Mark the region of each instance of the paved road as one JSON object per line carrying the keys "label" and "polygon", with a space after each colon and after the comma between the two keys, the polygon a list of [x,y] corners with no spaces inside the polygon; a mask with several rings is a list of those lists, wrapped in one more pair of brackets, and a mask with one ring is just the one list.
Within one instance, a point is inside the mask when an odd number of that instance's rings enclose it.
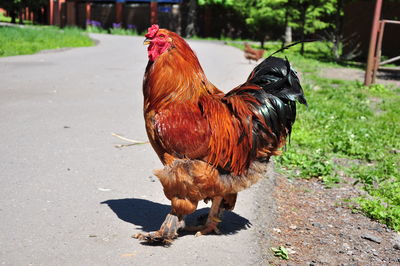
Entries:
{"label": "paved road", "polygon": [[[181,236],[170,248],[143,245],[129,236],[142,230],[148,231],[157,229],[168,211],[169,201],[164,197],[160,183],[152,177],[152,170],[162,166],[149,144],[118,149],[113,145],[121,142],[110,134],[116,132],[133,139],[146,140],[142,111],[142,100],[141,83],[147,60],[146,49],[142,44],[143,38],[102,35],[91,35],[100,42],[96,47],[73,49],[0,59],[0,244],[0,263],[7,265],[221,265],[248,265],[260,262],[260,251],[256,235],[258,228],[255,192],[261,185],[240,193],[236,210],[226,215],[222,228],[225,235],[219,236],[213,235],[197,238],[192,235]],[[192,46],[197,53],[209,79],[222,89],[227,90],[244,81],[254,65],[249,65],[239,50],[221,44],[202,42],[191,42]],[[206,211],[204,203],[196,215]]]}

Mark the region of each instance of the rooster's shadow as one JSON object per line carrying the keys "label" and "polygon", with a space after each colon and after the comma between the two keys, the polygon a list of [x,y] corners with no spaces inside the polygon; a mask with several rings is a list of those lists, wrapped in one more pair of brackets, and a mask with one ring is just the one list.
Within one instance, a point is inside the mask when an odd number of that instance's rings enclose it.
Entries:
{"label": "rooster's shadow", "polygon": [[[131,198],[127,198],[123,199],[111,199],[100,203],[103,204],[107,204],[110,208],[117,216],[120,219],[124,221],[136,225],[137,229],[146,232],[154,231],[159,229],[166,216],[170,211],[170,205],[166,205],[143,199]],[[223,220],[219,226],[222,234],[226,235],[233,234],[251,227],[251,224],[249,220],[231,211],[226,211],[223,216]],[[197,218],[209,212],[209,208],[203,208],[196,211],[192,214],[186,217],[186,223],[191,225],[197,223]]]}

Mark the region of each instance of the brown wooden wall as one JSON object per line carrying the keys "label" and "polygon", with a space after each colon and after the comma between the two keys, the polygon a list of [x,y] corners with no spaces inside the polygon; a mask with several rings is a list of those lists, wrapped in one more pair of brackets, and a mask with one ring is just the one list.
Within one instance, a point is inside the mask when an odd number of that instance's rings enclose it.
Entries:
{"label": "brown wooden wall", "polygon": [[[343,29],[344,37],[350,38],[350,36],[354,36],[353,40],[358,43],[361,44],[362,58],[366,58],[368,53],[369,44],[373,17],[375,5],[375,1],[369,0],[359,0],[347,4],[344,9],[344,14]],[[400,25],[386,25],[385,28],[382,49],[382,54],[385,56],[391,57],[400,55]],[[381,19],[400,20],[400,4],[397,2],[383,1]]]}

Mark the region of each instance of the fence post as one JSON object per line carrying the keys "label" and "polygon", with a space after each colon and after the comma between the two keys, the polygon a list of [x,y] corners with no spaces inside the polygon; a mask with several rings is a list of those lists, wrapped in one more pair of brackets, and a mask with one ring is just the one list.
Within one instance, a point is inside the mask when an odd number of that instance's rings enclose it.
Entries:
{"label": "fence post", "polygon": [[152,0],[150,3],[150,20],[151,24],[157,24],[158,20],[158,4],[156,0]]}
{"label": "fence post", "polygon": [[116,15],[116,23],[122,23],[123,21],[124,10],[124,6],[125,0],[117,0],[116,3],[115,7]]}
{"label": "fence post", "polygon": [[85,26],[87,27],[90,22],[91,18],[91,4],[90,2],[86,2],[85,5],[85,12],[86,22]]}
{"label": "fence post", "polygon": [[372,25],[371,35],[369,48],[367,66],[365,74],[364,85],[369,86],[371,83],[373,79],[375,64],[377,38],[379,27],[380,13],[381,15],[382,0],[376,0],[375,10]]}
{"label": "fence post", "polygon": [[67,25],[75,26],[77,24],[76,21],[76,2],[74,1],[67,1],[66,4],[66,9]]}
{"label": "fence post", "polygon": [[49,25],[53,25],[54,11],[54,2],[53,0],[49,0],[49,6],[48,21]]}

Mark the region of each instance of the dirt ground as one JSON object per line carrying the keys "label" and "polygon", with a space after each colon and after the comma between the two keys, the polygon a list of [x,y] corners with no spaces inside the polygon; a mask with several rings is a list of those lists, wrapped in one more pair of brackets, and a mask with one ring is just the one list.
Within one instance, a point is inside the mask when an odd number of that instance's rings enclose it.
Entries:
{"label": "dirt ground", "polygon": [[[272,265],[400,265],[400,235],[383,225],[370,219],[359,213],[354,213],[346,200],[360,194],[360,190],[352,185],[354,181],[347,179],[345,183],[340,184],[336,187],[329,189],[325,188],[322,183],[317,180],[309,180],[299,179],[291,180],[278,175],[274,192],[277,208],[277,217],[269,232],[272,237],[270,247],[284,246],[288,250],[290,260],[283,260],[276,257],[269,257],[268,263]],[[264,251],[272,253],[270,249]]]}
{"label": "dirt ground", "polygon": [[[272,198],[275,199],[275,209],[276,217],[272,225],[265,226],[270,238],[267,244],[262,242],[265,256],[264,263],[270,265],[400,265],[400,234],[373,220],[360,213],[354,212],[348,199],[356,197],[363,193],[361,188],[353,185],[354,181],[347,177],[342,177],[343,182],[332,188],[326,188],[319,180],[289,179],[276,173],[274,180],[275,184]],[[364,72],[356,69],[335,69],[322,69],[321,75],[330,78],[363,81]],[[289,260],[284,260],[274,256],[271,247],[276,247],[284,246],[289,254]],[[400,79],[392,80],[381,74],[376,82],[388,85],[400,86]]]}
{"label": "dirt ground", "polygon": [[[351,80],[357,80],[361,82],[364,82],[365,71],[359,69],[345,68],[326,68],[321,71],[321,76],[328,78],[336,79]],[[400,71],[387,72],[379,71],[376,79],[376,83],[381,84],[400,87]]]}

